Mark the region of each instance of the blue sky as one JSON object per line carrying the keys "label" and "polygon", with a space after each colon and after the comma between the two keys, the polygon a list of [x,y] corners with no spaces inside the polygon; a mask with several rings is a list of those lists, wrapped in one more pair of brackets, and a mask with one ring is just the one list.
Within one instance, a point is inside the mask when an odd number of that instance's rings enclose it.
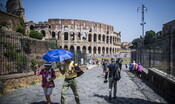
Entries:
{"label": "blue sky", "polygon": [[121,32],[121,41],[124,42],[130,42],[134,39],[139,37],[142,33],[142,28],[140,24],[141,22],[141,11],[137,12],[137,8],[142,6],[140,5],[144,4],[148,9],[148,10],[145,14],[145,20],[146,24],[145,27],[145,31],[153,30],[153,31],[157,32],[162,30],[163,24],[164,24],[170,21],[175,20],[175,0],[22,0],[23,6],[25,9],[25,16],[28,22],[29,21],[33,21],[37,23],[41,21],[48,21],[48,19],[77,19],[98,22],[114,26],[114,31],[117,32]]}

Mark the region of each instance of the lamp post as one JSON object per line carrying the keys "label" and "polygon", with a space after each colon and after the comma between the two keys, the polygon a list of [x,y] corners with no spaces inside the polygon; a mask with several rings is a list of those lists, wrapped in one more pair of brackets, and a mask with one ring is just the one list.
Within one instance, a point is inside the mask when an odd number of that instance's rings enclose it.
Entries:
{"label": "lamp post", "polygon": [[[142,50],[142,47],[144,51],[144,26],[146,23],[144,20],[144,13],[147,12],[147,8],[143,5],[142,6],[137,8],[137,13],[140,9],[142,14],[141,21],[142,21],[140,25],[142,26],[142,36],[141,36],[143,40],[142,42],[142,46],[141,50]],[[140,54],[139,54],[138,59],[140,59],[138,61],[143,64],[144,64],[144,54],[143,56],[144,52],[143,53],[141,51],[138,53],[142,53],[142,54],[143,58],[143,61],[141,55],[141,54]]]}
{"label": "lamp post", "polygon": [[144,26],[146,23],[144,20],[144,13],[147,12],[147,9],[143,4],[142,7],[138,7],[137,12],[138,12],[140,8],[142,15],[142,20],[141,18],[142,22],[140,25],[142,26],[142,39],[144,36]]}

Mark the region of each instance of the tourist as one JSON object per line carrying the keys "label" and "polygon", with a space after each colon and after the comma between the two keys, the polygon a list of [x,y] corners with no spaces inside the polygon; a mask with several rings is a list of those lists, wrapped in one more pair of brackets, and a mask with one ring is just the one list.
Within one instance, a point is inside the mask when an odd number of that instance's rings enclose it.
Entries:
{"label": "tourist", "polygon": [[74,67],[74,61],[71,61],[71,59],[66,59],[68,60],[65,60],[62,68],[60,68],[60,70],[61,74],[65,74],[65,79],[62,87],[61,96],[61,104],[66,104],[65,99],[66,101],[66,96],[68,88],[70,87],[72,90],[74,94],[76,103],[79,104],[80,104],[79,96],[77,90],[77,82],[76,78],[77,76],[77,72],[80,70],[75,70]]}
{"label": "tourist", "polygon": [[50,63],[46,63],[44,64],[45,68],[41,70],[39,74],[42,75],[42,85],[44,92],[47,102],[47,104],[51,104],[51,101],[50,96],[52,93],[53,88],[55,87],[54,80],[56,78],[54,69],[50,67],[52,67],[52,64]]}
{"label": "tourist", "polygon": [[107,83],[107,75],[109,72],[109,100],[111,100],[112,96],[112,88],[113,90],[113,95],[114,97],[112,98],[116,98],[117,88],[117,80],[113,79],[115,78],[115,74],[116,72],[120,72],[120,70],[119,66],[118,61],[115,61],[115,59],[112,59],[111,62],[111,64],[109,64],[106,70],[105,81],[103,82]]}
{"label": "tourist", "polygon": [[141,74],[143,70],[143,68],[141,64],[139,62],[138,67],[138,77],[140,77],[141,79]]}
{"label": "tourist", "polygon": [[126,70],[128,70],[128,66],[129,65],[125,64]]}

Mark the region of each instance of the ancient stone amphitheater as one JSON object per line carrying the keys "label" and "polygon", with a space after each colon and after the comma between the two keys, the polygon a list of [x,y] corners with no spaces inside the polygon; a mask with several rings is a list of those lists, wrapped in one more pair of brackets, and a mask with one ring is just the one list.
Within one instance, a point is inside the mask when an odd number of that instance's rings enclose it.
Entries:
{"label": "ancient stone amphitheater", "polygon": [[40,22],[36,24],[31,21],[27,23],[28,30],[32,29],[42,33],[44,37],[43,36],[43,40],[55,40],[61,48],[67,49],[79,56],[80,55],[77,54],[81,54],[80,56],[87,55],[85,56],[92,57],[114,57],[118,54],[121,47],[121,34],[116,32],[114,32],[114,27],[106,24],[95,22],[82,20],[72,19],[49,19],[48,22]]}

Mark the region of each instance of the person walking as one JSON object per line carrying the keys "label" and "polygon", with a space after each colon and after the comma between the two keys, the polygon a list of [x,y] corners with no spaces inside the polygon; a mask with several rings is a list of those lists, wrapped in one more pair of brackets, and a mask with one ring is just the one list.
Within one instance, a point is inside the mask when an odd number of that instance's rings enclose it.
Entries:
{"label": "person walking", "polygon": [[62,87],[61,96],[61,104],[66,104],[65,99],[66,101],[66,96],[68,88],[70,87],[72,90],[74,94],[76,103],[79,104],[80,104],[79,96],[77,90],[77,82],[76,78],[77,76],[77,72],[79,72],[79,70],[75,70],[74,65],[74,61],[71,61],[71,59],[68,59],[64,61],[65,63],[63,64],[63,68],[60,68],[60,70],[61,74],[65,74],[65,79]]}
{"label": "person walking", "polygon": [[54,80],[56,78],[54,69],[50,67],[52,67],[52,64],[50,63],[46,63],[44,64],[45,68],[43,70],[42,68],[39,74],[40,75],[42,75],[42,85],[46,99],[47,100],[47,104],[51,104],[51,101],[50,96],[52,93],[53,88],[55,87]]}
{"label": "person walking", "polygon": [[111,64],[109,64],[106,70],[105,81],[103,82],[107,83],[107,77],[109,72],[109,100],[113,99],[112,98],[112,91],[113,89],[113,95],[114,97],[113,98],[116,98],[117,88],[117,80],[113,79],[115,78],[115,73],[118,72],[120,73],[120,68],[117,60],[116,62],[115,59],[112,59],[111,62]]}
{"label": "person walking", "polygon": [[139,62],[138,67],[138,72],[137,73],[138,77],[140,77],[141,79],[141,74],[143,70],[143,68],[141,64]]}
{"label": "person walking", "polygon": [[117,62],[119,66],[120,70],[122,70],[122,65],[123,59],[122,58],[118,58],[117,61]]}
{"label": "person walking", "polygon": [[108,65],[109,65],[108,60],[104,60],[103,64],[102,65],[103,71],[103,75],[105,75],[106,69]]}

